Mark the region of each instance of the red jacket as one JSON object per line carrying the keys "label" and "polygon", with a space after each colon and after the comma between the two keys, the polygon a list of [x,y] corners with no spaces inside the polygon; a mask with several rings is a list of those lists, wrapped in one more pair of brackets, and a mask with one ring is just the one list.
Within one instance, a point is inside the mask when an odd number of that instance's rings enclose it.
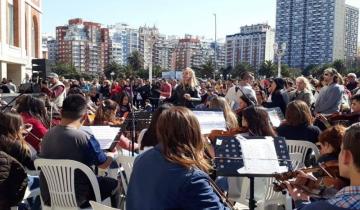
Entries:
{"label": "red jacket", "polygon": [[36,118],[31,116],[29,113],[23,113],[25,112],[21,113],[22,118],[25,124],[31,124],[33,127],[31,131],[30,131],[34,136],[30,135],[27,135],[25,139],[26,141],[27,142],[39,152],[40,150],[40,141],[34,137],[35,135],[37,138],[42,139],[45,134],[48,130],[45,126],[40,120]]}

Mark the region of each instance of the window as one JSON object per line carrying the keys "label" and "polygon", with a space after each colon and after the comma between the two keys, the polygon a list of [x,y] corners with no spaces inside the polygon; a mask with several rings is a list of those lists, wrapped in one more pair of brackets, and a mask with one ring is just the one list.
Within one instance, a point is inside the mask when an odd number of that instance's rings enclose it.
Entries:
{"label": "window", "polygon": [[8,0],[7,13],[7,22],[8,40],[8,44],[14,46],[15,44],[15,30],[14,13],[14,5],[12,0]]}

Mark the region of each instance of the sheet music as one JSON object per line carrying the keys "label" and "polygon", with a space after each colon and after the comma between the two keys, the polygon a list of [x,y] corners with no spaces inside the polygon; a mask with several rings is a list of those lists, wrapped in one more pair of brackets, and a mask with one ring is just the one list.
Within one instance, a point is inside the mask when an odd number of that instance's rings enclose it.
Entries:
{"label": "sheet music", "polygon": [[267,110],[269,117],[270,120],[272,125],[275,127],[279,127],[281,123],[281,120],[278,114],[278,112],[274,109],[269,109],[271,110]]}
{"label": "sheet music", "polygon": [[198,111],[194,110],[193,112],[197,118],[199,122],[202,134],[208,134],[213,130],[226,130],[226,123],[223,112],[221,111]]}
{"label": "sheet music", "polygon": [[110,148],[115,138],[119,132],[119,128],[118,127],[102,126],[83,126],[79,129],[81,129],[90,133],[94,135],[94,136],[98,141],[102,150],[105,150]]}
{"label": "sheet music", "polygon": [[276,172],[279,173],[287,171],[287,168],[279,166],[279,163],[273,139],[267,137],[263,139],[247,139],[238,135],[237,138],[240,142],[242,150],[244,161],[244,167],[239,169],[238,168],[238,173],[247,174],[271,174]]}

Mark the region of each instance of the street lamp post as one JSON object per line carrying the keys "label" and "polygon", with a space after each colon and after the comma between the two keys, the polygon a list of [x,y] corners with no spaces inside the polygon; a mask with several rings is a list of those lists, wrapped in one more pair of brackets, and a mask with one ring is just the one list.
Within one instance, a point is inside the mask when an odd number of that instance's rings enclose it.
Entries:
{"label": "street lamp post", "polygon": [[111,77],[111,81],[113,81],[113,78],[115,74],[113,71],[110,73]]}
{"label": "street lamp post", "polygon": [[224,79],[223,78],[223,74],[220,74],[220,80]]}
{"label": "street lamp post", "polygon": [[[216,13],[212,14],[214,15],[214,19],[215,29],[214,33],[215,33],[214,51],[214,58],[215,70],[216,73],[217,69],[217,18]],[[215,72],[214,74],[214,80],[215,78]]]}
{"label": "street lamp post", "polygon": [[282,57],[285,53],[286,47],[286,43],[282,43],[280,49],[278,43],[274,43],[274,47],[275,55],[277,56],[278,62],[278,75],[276,76],[281,77],[281,59]]}
{"label": "street lamp post", "polygon": [[147,30],[145,34],[145,37],[147,44],[148,42],[150,54],[149,72],[149,78],[150,86],[152,83],[152,71],[153,55],[153,49],[155,42],[156,44],[157,34],[153,31],[155,30],[151,30],[149,31]]}

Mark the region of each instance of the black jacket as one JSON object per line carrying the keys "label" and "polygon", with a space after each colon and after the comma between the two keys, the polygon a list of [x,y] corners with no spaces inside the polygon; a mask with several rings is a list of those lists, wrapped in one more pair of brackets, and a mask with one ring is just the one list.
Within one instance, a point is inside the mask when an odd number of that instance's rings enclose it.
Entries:
{"label": "black jacket", "polygon": [[0,210],[8,210],[12,206],[14,206],[21,202],[24,196],[27,185],[27,175],[22,165],[14,158],[4,152],[0,151]]}
{"label": "black jacket", "polygon": [[285,114],[287,105],[289,101],[289,97],[286,91],[284,90],[277,90],[272,94],[271,98],[271,102],[264,102],[262,105],[267,108],[270,108],[279,107],[285,116]]}

